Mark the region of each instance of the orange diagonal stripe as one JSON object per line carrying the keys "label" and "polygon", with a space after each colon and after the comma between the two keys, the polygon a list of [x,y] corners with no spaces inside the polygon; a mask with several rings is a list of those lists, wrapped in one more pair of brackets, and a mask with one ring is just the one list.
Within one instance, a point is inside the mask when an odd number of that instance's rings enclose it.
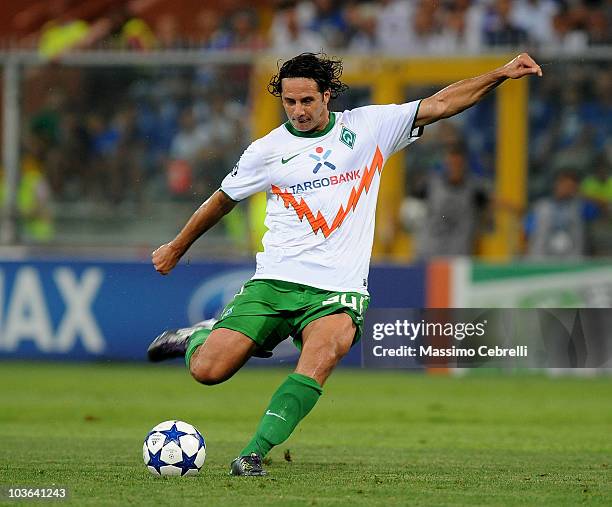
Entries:
{"label": "orange diagonal stripe", "polygon": [[354,186],[351,190],[348,201],[345,207],[340,206],[330,227],[327,221],[320,211],[317,211],[316,216],[312,211],[305,200],[301,198],[298,201],[293,194],[282,190],[278,187],[272,184],[272,192],[282,199],[286,208],[293,207],[299,220],[307,219],[314,233],[317,234],[320,229],[326,238],[341,225],[350,211],[355,209],[364,191],[368,192],[376,172],[381,173],[383,165],[383,157],[378,147],[377,147],[373,158],[370,167],[365,166],[362,178],[357,187]]}

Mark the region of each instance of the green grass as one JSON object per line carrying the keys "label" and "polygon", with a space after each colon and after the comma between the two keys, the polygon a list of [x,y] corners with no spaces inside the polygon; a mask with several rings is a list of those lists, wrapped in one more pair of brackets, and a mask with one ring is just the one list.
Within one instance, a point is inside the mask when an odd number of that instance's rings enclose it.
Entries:
{"label": "green grass", "polygon": [[[381,371],[339,370],[332,376],[319,403],[287,443],[272,451],[268,478],[228,478],[228,463],[251,435],[270,396],[288,372],[283,369],[245,369],[224,385],[213,387],[198,386],[182,368],[127,365],[74,365],[35,363],[0,363],[0,486],[63,486],[69,488],[71,505],[280,505],[537,505],[612,505],[612,377],[550,379],[543,376],[482,375],[454,378]],[[151,476],[142,463],[141,444],[148,430],[160,421],[175,418],[191,422],[204,433],[208,448],[207,462],[200,475],[192,478],[158,478]],[[291,449],[292,463],[283,460],[283,450]],[[5,499],[0,504],[17,505]]]}

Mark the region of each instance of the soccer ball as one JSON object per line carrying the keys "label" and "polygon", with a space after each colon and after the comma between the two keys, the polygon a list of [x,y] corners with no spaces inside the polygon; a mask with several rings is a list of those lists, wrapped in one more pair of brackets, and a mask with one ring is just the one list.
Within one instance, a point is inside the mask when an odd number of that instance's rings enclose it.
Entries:
{"label": "soccer ball", "polygon": [[177,475],[184,476],[197,474],[203,465],[206,457],[206,446],[204,438],[194,426],[185,422],[177,420],[169,420],[161,423],[154,427],[145,438],[143,446],[143,457],[145,465],[152,474],[166,476]]}

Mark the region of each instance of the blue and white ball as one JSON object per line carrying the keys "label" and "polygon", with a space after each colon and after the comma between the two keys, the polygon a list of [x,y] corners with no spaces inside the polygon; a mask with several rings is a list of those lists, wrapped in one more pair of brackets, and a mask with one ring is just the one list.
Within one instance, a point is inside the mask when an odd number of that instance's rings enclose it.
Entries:
{"label": "blue and white ball", "polygon": [[154,427],[145,438],[143,446],[143,456],[144,462],[150,472],[155,475],[168,476],[184,476],[197,474],[203,465],[206,457],[206,444],[202,435],[193,425],[177,420],[169,420],[161,423]]}

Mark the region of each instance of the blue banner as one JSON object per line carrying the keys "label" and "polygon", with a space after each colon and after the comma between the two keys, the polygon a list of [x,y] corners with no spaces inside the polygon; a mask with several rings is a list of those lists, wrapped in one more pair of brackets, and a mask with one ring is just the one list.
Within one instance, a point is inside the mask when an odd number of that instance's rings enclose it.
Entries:
{"label": "blue banner", "polygon": [[[214,317],[252,275],[254,267],[248,263],[200,263],[182,264],[166,277],[157,274],[149,262],[91,262],[71,261],[0,262],[0,358],[83,360],[144,360],[147,347],[151,340],[164,329],[182,327],[204,319]],[[419,307],[424,305],[425,271],[423,266],[404,267],[384,266],[372,268],[370,277],[371,307]],[[284,342],[275,353],[278,361],[295,360],[295,348],[288,342]],[[358,346],[345,359],[345,364],[360,364],[361,358]]]}

